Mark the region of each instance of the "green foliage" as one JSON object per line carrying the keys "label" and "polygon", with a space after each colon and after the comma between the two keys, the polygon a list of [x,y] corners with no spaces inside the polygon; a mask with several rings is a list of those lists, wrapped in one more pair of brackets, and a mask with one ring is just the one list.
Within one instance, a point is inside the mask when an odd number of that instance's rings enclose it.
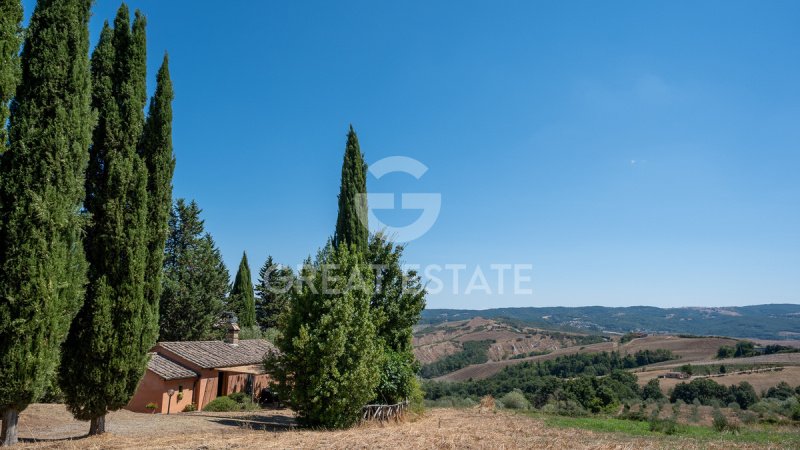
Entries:
{"label": "green foliage", "polygon": [[164,341],[200,340],[214,338],[213,327],[219,318],[223,308],[225,295],[228,289],[229,277],[220,253],[210,235],[204,231],[204,225],[200,217],[201,210],[194,201],[188,204],[182,199],[178,199],[171,212],[169,224],[169,235],[166,243],[164,265],[164,286],[160,303],[160,339]]}
{"label": "green foliage", "polygon": [[488,361],[488,356],[487,352],[489,348],[495,341],[493,340],[484,340],[480,341],[467,341],[462,344],[462,349],[460,352],[446,356],[432,363],[422,366],[420,374],[423,378],[433,378],[455,371],[472,364],[480,364]]}
{"label": "green foliage", "polygon": [[619,342],[620,344],[624,344],[631,341],[636,338],[639,338],[644,336],[644,334],[640,332],[627,332],[621,337]]}
{"label": "green foliage", "polygon": [[342,169],[340,192],[338,198],[338,213],[335,232],[333,239],[333,245],[338,248],[342,244],[355,246],[358,251],[367,252],[369,233],[367,223],[366,173],[367,167],[361,152],[357,136],[351,124],[348,134]]}
{"label": "green foliage", "polygon": [[744,357],[748,357],[758,355],[758,352],[755,351],[754,343],[749,341],[740,341],[736,343],[734,355],[735,358]]}
{"label": "green foliage", "polygon": [[144,124],[146,70],[144,18],[137,10],[132,28],[127,5],[119,8],[112,30],[106,22],[99,42],[92,56],[93,105],[98,112],[98,123],[94,133],[86,179],[86,199],[84,206],[92,219],[83,241],[89,266],[89,280],[84,304],[74,321],[63,347],[60,380],[68,408],[78,420],[95,419],[127,405],[146,369],[148,349],[154,344],[153,327],[146,321],[155,319],[144,298],[145,275],[149,232],[147,224],[147,169],[137,150]]}
{"label": "green foliage", "polygon": [[764,396],[766,398],[774,398],[780,400],[785,400],[795,395],[795,391],[789,384],[784,381],[780,381],[777,386],[770,387],[767,391]]}
{"label": "green foliage", "polygon": [[648,422],[650,431],[662,433],[668,435],[672,435],[678,433],[678,427],[677,420],[673,417],[664,419],[658,418],[651,418]]}
{"label": "green foliage", "polygon": [[265,333],[256,325],[249,327],[240,327],[239,336],[239,340],[245,340],[264,339]]}
{"label": "green foliage", "polygon": [[688,383],[682,382],[675,386],[670,397],[670,401],[674,402],[680,399],[688,403],[692,403],[698,401],[703,405],[726,404],[734,402],[738,403],[742,409],[746,409],[757,402],[758,398],[753,387],[748,382],[744,381],[737,385],[733,385],[728,387],[721,385],[710,379],[706,378],[699,378]]}
{"label": "green foliage", "polygon": [[148,179],[147,187],[148,197],[147,217],[148,235],[144,293],[146,304],[144,312],[144,324],[147,328],[142,345],[151,345],[159,336],[159,304],[163,289],[164,255],[166,240],[169,233],[169,222],[172,205],[172,181],[175,165],[172,141],[172,102],[174,97],[168,62],[166,53],[157,74],[155,92],[150,102],[147,118],[145,122],[139,152],[147,167]]}
{"label": "green foliage", "polygon": [[719,348],[717,353],[717,357],[721,359],[728,358],[733,358],[735,353],[735,348],[731,346],[726,346],[724,345]]}
{"label": "green foliage", "polygon": [[5,151],[8,138],[6,124],[9,117],[9,104],[15,93],[20,76],[19,54],[23,31],[22,27],[23,11],[21,2],[17,0],[0,0],[0,155]]}
{"label": "green foliage", "polygon": [[236,402],[234,399],[229,396],[221,396],[216,398],[210,402],[204,407],[204,411],[215,412],[227,412],[238,411],[242,409],[240,403]]}
{"label": "green foliage", "polygon": [[277,326],[279,317],[289,306],[290,291],[295,282],[294,273],[290,267],[280,265],[274,262],[272,256],[269,256],[259,271],[259,278],[255,288],[256,296],[255,302],[256,318],[257,324],[263,329],[273,328]]}
{"label": "green foliage", "polygon": [[[422,385],[427,398],[433,400],[443,397],[471,397],[478,398],[488,394],[498,397],[515,389],[520,389],[535,408],[540,408],[549,403],[553,403],[552,409],[559,409],[570,401],[575,402],[580,408],[594,412],[613,410],[625,400],[640,398],[635,375],[625,371],[608,369],[608,364],[622,366],[621,362],[611,363],[623,360],[615,353],[581,354],[569,355],[552,360],[533,363],[527,362],[508,367],[499,373],[487,379],[461,382],[443,382],[427,381]],[[592,361],[597,361],[599,369],[591,368],[592,376],[585,374]],[[552,373],[556,373],[568,379],[554,377]],[[601,374],[608,376],[602,377],[593,376]]]}
{"label": "green foliage", "polygon": [[183,412],[193,412],[197,411],[197,405],[194,403],[189,403],[184,407]]}
{"label": "green foliage", "polygon": [[329,245],[320,252],[315,263],[307,262],[301,273],[302,286],[292,292],[291,305],[287,313],[281,317],[281,336],[276,343],[282,354],[265,362],[278,382],[276,389],[280,396],[297,411],[299,422],[304,425],[331,428],[349,427],[358,420],[363,406],[375,397],[375,390],[380,380],[381,349],[376,342],[375,328],[371,319],[369,303],[374,288],[369,269],[360,253],[344,246],[335,249]]}
{"label": "green foliage", "polygon": [[425,306],[425,290],[418,274],[414,270],[404,271],[402,265],[403,246],[394,244],[382,232],[371,237],[366,255],[367,262],[375,271],[370,273],[375,284],[370,301],[370,310],[371,320],[376,329],[376,336],[381,344],[384,361],[380,383],[375,394],[377,401],[393,404],[407,399],[416,387],[417,383],[415,374],[419,369],[413,353],[412,342],[412,328],[419,320],[420,315]]}
{"label": "green foliage", "polygon": [[718,407],[713,409],[712,416],[713,418],[712,425],[715,430],[719,432],[730,432],[735,433],[739,431],[738,425],[731,423]]}
{"label": "green foliage", "polygon": [[396,404],[410,398],[412,394],[418,387],[418,383],[416,377],[416,363],[413,353],[407,352],[399,352],[389,349],[384,349],[383,358],[383,362],[380,372],[380,381],[376,389],[376,401],[383,404]]}
{"label": "green foliage", "polygon": [[239,326],[245,328],[256,326],[256,316],[255,303],[252,279],[246,253],[243,254],[228,301],[227,307],[237,315]]}
{"label": "green foliage", "polygon": [[478,405],[478,401],[470,398],[465,398],[446,396],[447,397],[442,397],[435,400],[425,400],[425,406],[429,408],[472,408]]}
{"label": "green foliage", "polygon": [[522,410],[529,409],[531,406],[530,402],[528,401],[521,390],[516,389],[499,398],[504,408],[511,409],[520,409]]}
{"label": "green foliage", "polygon": [[404,246],[396,245],[380,232],[371,237],[366,255],[367,261],[375,270],[375,290],[371,300],[372,313],[378,335],[389,349],[399,352],[412,352],[412,328],[419,320],[420,315],[425,306],[425,290],[418,274],[415,270],[404,271],[402,265]]}
{"label": "green foliage", "polygon": [[[20,61],[21,77],[10,109],[9,146],[0,159],[0,311],[0,411],[10,409],[20,411],[39,398],[50,381],[59,361],[59,347],[66,336],[72,319],[82,304],[86,279],[86,261],[81,241],[84,219],[79,212],[84,196],[84,181],[94,115],[91,109],[91,84],[88,61],[90,0],[62,0],[37,3],[30,20]],[[13,60],[6,65],[8,55],[17,51],[16,39],[8,34],[18,32],[19,7],[3,1],[1,63],[3,102],[17,70]]]}
{"label": "green foliage", "polygon": [[648,382],[644,387],[642,391],[642,398],[646,400],[648,399],[659,400],[665,397],[661,390],[659,380],[655,378],[648,381]]}

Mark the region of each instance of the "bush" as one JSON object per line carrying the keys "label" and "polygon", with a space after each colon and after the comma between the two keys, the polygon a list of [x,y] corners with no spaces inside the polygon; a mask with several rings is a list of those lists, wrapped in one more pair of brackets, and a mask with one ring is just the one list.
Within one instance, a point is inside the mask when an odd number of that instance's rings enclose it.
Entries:
{"label": "bush", "polygon": [[677,433],[677,420],[673,417],[665,419],[651,418],[649,422],[649,427],[650,431],[654,432],[658,432],[670,435]]}
{"label": "bush", "polygon": [[727,417],[716,407],[713,411],[713,428],[717,431],[721,433],[726,432],[738,433],[739,429],[738,425],[735,424],[728,421]]}
{"label": "bush", "polygon": [[192,412],[197,411],[197,407],[195,403],[191,403],[187,405],[186,406],[183,411],[184,412]]}
{"label": "bush", "polygon": [[750,425],[756,423],[758,419],[758,414],[751,411],[742,410],[738,412],[738,416],[742,423]]}
{"label": "bush", "polygon": [[158,410],[158,406],[156,403],[150,402],[152,403],[149,403],[144,407],[154,413],[157,408]]}
{"label": "bush", "polygon": [[436,400],[425,400],[424,405],[430,408],[470,408],[476,406],[478,402],[470,398],[463,398],[451,396],[443,397]]}
{"label": "bush", "polygon": [[204,409],[205,411],[218,412],[225,412],[240,411],[242,408],[240,403],[238,403],[233,399],[227,396],[218,397],[207,404]]}
{"label": "bush", "polygon": [[508,409],[530,409],[530,403],[525,397],[521,390],[515,389],[514,391],[510,392],[503,396],[500,400],[503,406]]}
{"label": "bush", "polygon": [[237,403],[241,404],[245,403],[248,399],[248,395],[243,392],[235,392],[233,393],[228,395],[228,399],[229,398]]}

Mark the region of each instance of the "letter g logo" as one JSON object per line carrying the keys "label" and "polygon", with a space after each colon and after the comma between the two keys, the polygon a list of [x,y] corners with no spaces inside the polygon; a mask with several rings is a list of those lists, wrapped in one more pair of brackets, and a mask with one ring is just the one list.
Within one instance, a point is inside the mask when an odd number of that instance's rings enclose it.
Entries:
{"label": "letter g logo", "polygon": [[[414,222],[406,226],[396,227],[385,224],[375,215],[374,210],[385,209],[394,209],[394,194],[388,193],[367,193],[366,197],[368,207],[367,218],[359,213],[359,218],[365,226],[369,223],[373,223],[400,242],[408,242],[419,238],[432,228],[439,215],[441,207],[441,194],[435,193],[402,193],[401,198],[401,210],[422,210],[421,216]],[[419,179],[427,172],[428,168],[420,162],[412,158],[400,156],[392,156],[380,160],[369,166],[369,171],[378,179],[389,173],[405,173]]]}

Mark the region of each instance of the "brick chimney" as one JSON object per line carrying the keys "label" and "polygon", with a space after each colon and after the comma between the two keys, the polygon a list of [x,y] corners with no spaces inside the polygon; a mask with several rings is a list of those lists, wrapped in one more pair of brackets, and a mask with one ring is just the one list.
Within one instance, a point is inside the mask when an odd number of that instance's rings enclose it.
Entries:
{"label": "brick chimney", "polygon": [[227,328],[226,334],[224,342],[234,346],[238,345],[239,339],[239,333],[240,329],[236,323],[232,321],[228,323]]}

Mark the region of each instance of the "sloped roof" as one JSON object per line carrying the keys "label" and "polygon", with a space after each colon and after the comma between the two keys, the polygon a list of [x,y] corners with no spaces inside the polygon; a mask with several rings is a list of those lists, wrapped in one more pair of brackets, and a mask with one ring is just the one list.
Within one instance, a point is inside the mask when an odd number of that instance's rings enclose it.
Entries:
{"label": "sloped roof", "polygon": [[198,377],[197,373],[160,355],[155,353],[151,353],[151,357],[148,363],[148,369],[166,380],[169,380]]}
{"label": "sloped roof", "polygon": [[242,366],[262,363],[267,354],[277,354],[277,349],[270,343],[264,339],[240,340],[237,345],[228,344],[222,341],[195,341],[173,342],[159,342],[159,346],[205,369],[236,366]]}

